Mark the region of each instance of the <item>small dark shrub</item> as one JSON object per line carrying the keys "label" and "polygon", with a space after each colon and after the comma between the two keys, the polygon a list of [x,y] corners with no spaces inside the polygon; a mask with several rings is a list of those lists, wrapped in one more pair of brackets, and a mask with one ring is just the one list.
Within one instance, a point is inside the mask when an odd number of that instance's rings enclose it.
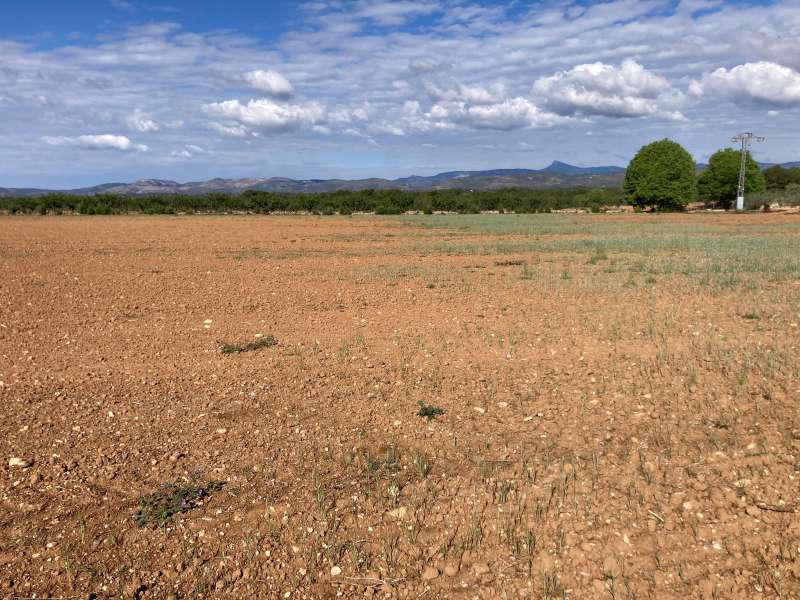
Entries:
{"label": "small dark shrub", "polygon": [[426,405],[422,401],[418,402],[419,408],[417,416],[425,417],[428,421],[434,420],[437,416],[445,414],[445,410],[440,407],[433,405]]}
{"label": "small dark shrub", "polygon": [[271,335],[268,335],[242,345],[240,344],[225,344],[222,349],[222,354],[236,354],[244,352],[260,350],[260,349],[276,345],[277,341],[275,337]]}

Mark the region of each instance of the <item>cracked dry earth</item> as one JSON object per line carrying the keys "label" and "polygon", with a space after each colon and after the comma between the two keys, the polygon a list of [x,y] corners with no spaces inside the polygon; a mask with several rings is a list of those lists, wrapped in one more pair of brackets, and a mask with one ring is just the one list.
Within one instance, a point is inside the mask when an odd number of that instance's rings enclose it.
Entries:
{"label": "cracked dry earth", "polygon": [[[0,217],[0,597],[5,598],[795,598],[800,597],[798,342],[800,287],[797,275],[749,274],[745,282],[704,279],[678,271],[649,276],[636,265],[651,258],[609,250],[605,257],[576,252],[522,250],[525,236],[421,227],[420,223],[367,217],[235,216],[145,217]],[[702,226],[737,235],[748,227],[793,246],[800,235],[783,217],[766,215],[580,216],[547,218],[636,228],[657,218],[664,227]],[[162,484],[191,480],[224,484],[159,526],[137,526],[132,516]],[[247,344],[271,334],[278,344],[238,353],[222,353],[224,344]],[[537,235],[542,244],[586,234],[554,231]],[[417,416],[421,404],[446,411],[429,419]]]}

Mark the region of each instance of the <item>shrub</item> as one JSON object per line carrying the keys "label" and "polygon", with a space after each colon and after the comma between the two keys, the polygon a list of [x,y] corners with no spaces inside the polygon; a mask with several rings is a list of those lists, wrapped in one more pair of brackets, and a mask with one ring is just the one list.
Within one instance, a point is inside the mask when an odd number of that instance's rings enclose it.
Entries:
{"label": "shrub", "polygon": [[222,354],[236,354],[244,352],[254,351],[273,346],[277,344],[277,341],[275,337],[271,335],[267,335],[245,344],[225,344],[222,349]]}
{"label": "shrub", "polygon": [[627,168],[623,188],[627,200],[632,204],[639,207],[650,206],[663,210],[674,210],[682,208],[696,197],[695,163],[691,155],[680,145],[668,139],[664,139],[647,145],[640,149]]}
{"label": "shrub", "polygon": [[445,410],[440,407],[432,405],[427,405],[420,401],[418,402],[419,408],[417,416],[425,417],[428,421],[435,419],[436,417],[445,413]]}

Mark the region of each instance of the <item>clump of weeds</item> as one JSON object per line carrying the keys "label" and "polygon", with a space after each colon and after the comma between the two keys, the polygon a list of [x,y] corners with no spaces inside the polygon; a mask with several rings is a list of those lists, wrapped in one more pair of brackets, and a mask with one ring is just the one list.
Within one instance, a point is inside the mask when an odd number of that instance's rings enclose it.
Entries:
{"label": "clump of weeds", "polygon": [[431,469],[431,462],[425,453],[421,451],[418,451],[414,453],[412,460],[413,465],[421,479],[423,479],[427,477]]}
{"label": "clump of weeds", "polygon": [[225,344],[222,348],[222,354],[236,354],[244,352],[255,351],[276,345],[277,341],[275,337],[271,335],[268,335],[244,344]]}
{"label": "clump of weeds", "polygon": [[159,490],[142,498],[138,509],[133,516],[133,521],[140,527],[147,527],[151,525],[160,528],[164,527],[176,514],[184,513],[201,505],[206,498],[212,493],[220,490],[224,486],[223,482],[214,481],[203,483],[193,479],[189,482],[181,481],[162,484]]}
{"label": "clump of weeds", "polygon": [[424,402],[420,401],[418,402],[419,408],[417,416],[425,417],[429,422],[441,415],[445,414],[445,410],[440,407],[433,405],[426,405]]}
{"label": "clump of weeds", "polygon": [[526,262],[522,260],[498,260],[494,262],[494,265],[499,267],[510,266],[522,266],[526,265]]}

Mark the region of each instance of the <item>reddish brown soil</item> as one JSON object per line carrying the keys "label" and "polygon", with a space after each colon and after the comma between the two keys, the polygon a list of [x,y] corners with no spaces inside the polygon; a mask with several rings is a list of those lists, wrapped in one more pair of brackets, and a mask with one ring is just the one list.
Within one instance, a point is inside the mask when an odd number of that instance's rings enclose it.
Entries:
{"label": "reddish brown soil", "polygon": [[[423,249],[439,242],[489,239],[364,218],[210,217],[58,217],[0,218],[0,597],[277,598],[791,598],[800,597],[798,354],[799,287],[795,281],[767,282],[758,291],[704,287],[680,274],[629,287],[629,275],[571,256],[448,255]],[[162,528],[137,528],[132,519],[143,495],[192,474],[206,481],[225,481],[224,487]],[[276,336],[278,345],[242,354],[222,354],[222,344],[252,342],[257,334]],[[446,413],[430,422],[416,414],[419,402],[440,406]],[[742,299],[758,304],[759,319],[743,318]],[[31,467],[9,465],[12,456],[33,462]],[[763,224],[779,217],[751,216]],[[498,263],[524,259],[528,266]]]}

